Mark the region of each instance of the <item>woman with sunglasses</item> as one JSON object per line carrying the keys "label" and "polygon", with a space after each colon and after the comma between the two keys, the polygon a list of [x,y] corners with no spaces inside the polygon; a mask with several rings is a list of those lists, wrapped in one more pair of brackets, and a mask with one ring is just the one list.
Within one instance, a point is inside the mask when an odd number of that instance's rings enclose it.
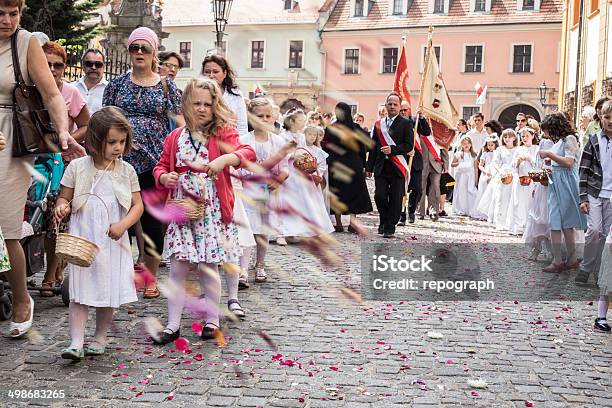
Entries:
{"label": "woman with sunglasses", "polygon": [[[123,158],[136,169],[142,191],[155,189],[155,183],[152,172],[161,155],[164,140],[167,134],[167,124],[169,115],[176,115],[178,127],[185,126],[181,108],[181,94],[172,79],[161,77],[158,73],[157,53],[159,46],[159,38],[150,28],[140,27],[132,32],[128,39],[128,49],[130,56],[132,71],[110,81],[104,93],[103,102],[105,106],[116,106],[123,109],[133,129],[133,150]],[[160,221],[154,218],[146,208],[141,220],[142,230],[151,240],[155,247],[145,247],[144,263],[152,275],[156,277],[160,262],[159,254],[163,252],[164,236],[164,229]],[[159,297],[160,293],[154,282],[149,282],[143,296],[148,299]]]}

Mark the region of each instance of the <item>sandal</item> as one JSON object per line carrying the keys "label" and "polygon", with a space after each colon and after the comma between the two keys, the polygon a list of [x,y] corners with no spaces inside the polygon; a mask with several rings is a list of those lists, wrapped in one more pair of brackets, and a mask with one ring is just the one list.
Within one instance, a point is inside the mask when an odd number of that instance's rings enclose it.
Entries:
{"label": "sandal", "polygon": [[201,337],[204,340],[214,339],[220,331],[220,326],[214,323],[210,322],[209,322],[204,325],[204,326],[202,330]]}
{"label": "sandal", "polygon": [[[55,295],[54,291],[50,290],[40,290],[40,296],[43,297],[54,297]],[[50,281],[45,281],[41,283],[41,287],[46,288],[51,288],[51,290],[54,286],[54,282]]]}
{"label": "sandal", "polygon": [[105,352],[105,346],[102,346],[96,343],[91,343],[93,344],[85,345],[85,346],[83,350],[85,356],[96,356],[103,355]]}
{"label": "sandal", "polygon": [[257,265],[255,269],[256,274],[255,279],[256,282],[265,282],[267,279],[267,275],[264,269],[263,265]]}
{"label": "sandal", "polygon": [[71,360],[76,361],[78,361],[84,358],[84,352],[83,348],[78,349],[76,348],[67,348],[62,351],[61,356],[62,358]]}
{"label": "sandal", "polygon": [[558,264],[551,263],[550,265],[542,269],[542,272],[547,273],[562,273],[565,269],[565,265],[562,261],[562,263]]}
{"label": "sandal", "polygon": [[344,232],[344,227],[341,225],[335,225],[334,227],[334,231],[337,232]]}
{"label": "sandal", "polygon": [[246,315],[239,302],[237,299],[231,299],[229,300],[228,301],[228,307],[229,311],[233,313],[237,318],[241,319],[245,318]]}
{"label": "sandal", "polygon": [[143,298],[148,299],[152,299],[157,298],[160,296],[160,292],[157,287],[153,287],[155,288],[146,288],[143,295]]}
{"label": "sandal", "polygon": [[251,286],[250,285],[248,281],[248,276],[240,276],[239,279],[238,285],[238,289],[241,290],[247,289]]}

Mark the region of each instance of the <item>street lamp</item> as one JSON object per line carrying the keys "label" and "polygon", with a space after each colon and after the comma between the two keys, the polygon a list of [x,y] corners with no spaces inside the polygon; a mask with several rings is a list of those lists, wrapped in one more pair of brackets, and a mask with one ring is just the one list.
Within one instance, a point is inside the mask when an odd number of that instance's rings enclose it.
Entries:
{"label": "street lamp", "polygon": [[549,89],[544,81],[538,88],[539,92],[540,103],[543,108],[545,109],[549,108],[554,111],[558,108],[556,104],[549,104],[547,103],[548,93]]}
{"label": "street lamp", "polygon": [[229,17],[233,0],[213,0],[213,12],[215,20],[216,36],[216,46],[218,54],[222,54],[222,45],[224,34],[225,28],[227,24]]}

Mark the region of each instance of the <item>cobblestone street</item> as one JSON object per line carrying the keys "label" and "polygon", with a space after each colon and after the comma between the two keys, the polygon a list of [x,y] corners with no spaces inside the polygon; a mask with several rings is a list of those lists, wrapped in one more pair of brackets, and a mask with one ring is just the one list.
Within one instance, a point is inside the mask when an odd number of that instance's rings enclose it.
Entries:
{"label": "cobblestone street", "polygon": [[[11,407],[28,404],[8,397],[8,390],[23,389],[65,390],[65,399],[33,401],[43,405],[91,407],[162,406],[358,407],[429,406],[524,407],[612,407],[612,336],[592,331],[595,309],[591,302],[409,302],[359,302],[346,287],[360,292],[360,244],[383,241],[376,233],[376,216],[360,216],[369,233],[365,239],[349,233],[333,234],[339,243],[337,252],[344,261],[338,269],[323,268],[315,257],[295,246],[271,246],[267,263],[269,280],[239,293],[248,318],[243,322],[224,322],[227,345],[223,349],[211,342],[202,342],[190,326],[195,321],[184,314],[182,334],[190,343],[191,354],[176,350],[174,343],[162,348],[149,343],[142,319],[152,316],[165,323],[166,300],[141,301],[118,311],[107,354],[72,364],[60,358],[60,351],[69,344],[68,311],[59,298],[42,298],[35,293],[35,335],[17,342],[3,337],[0,341],[1,406]],[[428,220],[398,229],[398,237],[392,242],[457,242],[462,241],[520,243],[519,238],[500,233],[483,223],[448,217],[435,224]],[[502,248],[495,256],[501,274],[512,274],[529,264],[525,254],[505,253]],[[467,382],[480,379],[487,383],[483,389]],[[91,336],[95,319],[91,313],[87,331]],[[0,331],[7,332],[8,322],[0,323]]]}

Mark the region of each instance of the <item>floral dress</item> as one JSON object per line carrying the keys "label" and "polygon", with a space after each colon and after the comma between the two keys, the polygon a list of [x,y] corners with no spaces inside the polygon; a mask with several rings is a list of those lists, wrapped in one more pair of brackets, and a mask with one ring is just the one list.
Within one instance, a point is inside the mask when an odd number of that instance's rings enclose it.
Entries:
{"label": "floral dress", "polygon": [[0,228],[0,272],[4,272],[11,269],[7,250],[4,239],[2,234],[2,230]]}
{"label": "floral dress", "polygon": [[115,106],[123,109],[133,129],[133,149],[123,158],[136,169],[137,174],[141,174],[153,169],[159,160],[163,147],[163,142],[167,134],[167,124],[169,115],[176,114],[181,114],[181,93],[172,80],[167,79],[168,92],[166,96],[161,82],[153,86],[145,87],[133,83],[128,72],[112,80],[106,87],[103,98],[103,106]]}
{"label": "floral dress", "polygon": [[[194,263],[204,263],[217,264],[227,262],[237,262],[242,252],[238,243],[238,228],[234,223],[224,224],[222,220],[220,202],[213,180],[203,173],[187,172],[179,175],[178,187],[172,194],[172,199],[180,199],[188,196],[204,203],[204,215],[202,219],[179,224],[173,222],[169,225],[166,233],[164,249],[164,257],[175,256],[176,260]],[[201,167],[209,162],[208,150],[204,145],[192,138],[189,132],[185,129],[178,140],[178,146],[176,154],[176,167]]]}

